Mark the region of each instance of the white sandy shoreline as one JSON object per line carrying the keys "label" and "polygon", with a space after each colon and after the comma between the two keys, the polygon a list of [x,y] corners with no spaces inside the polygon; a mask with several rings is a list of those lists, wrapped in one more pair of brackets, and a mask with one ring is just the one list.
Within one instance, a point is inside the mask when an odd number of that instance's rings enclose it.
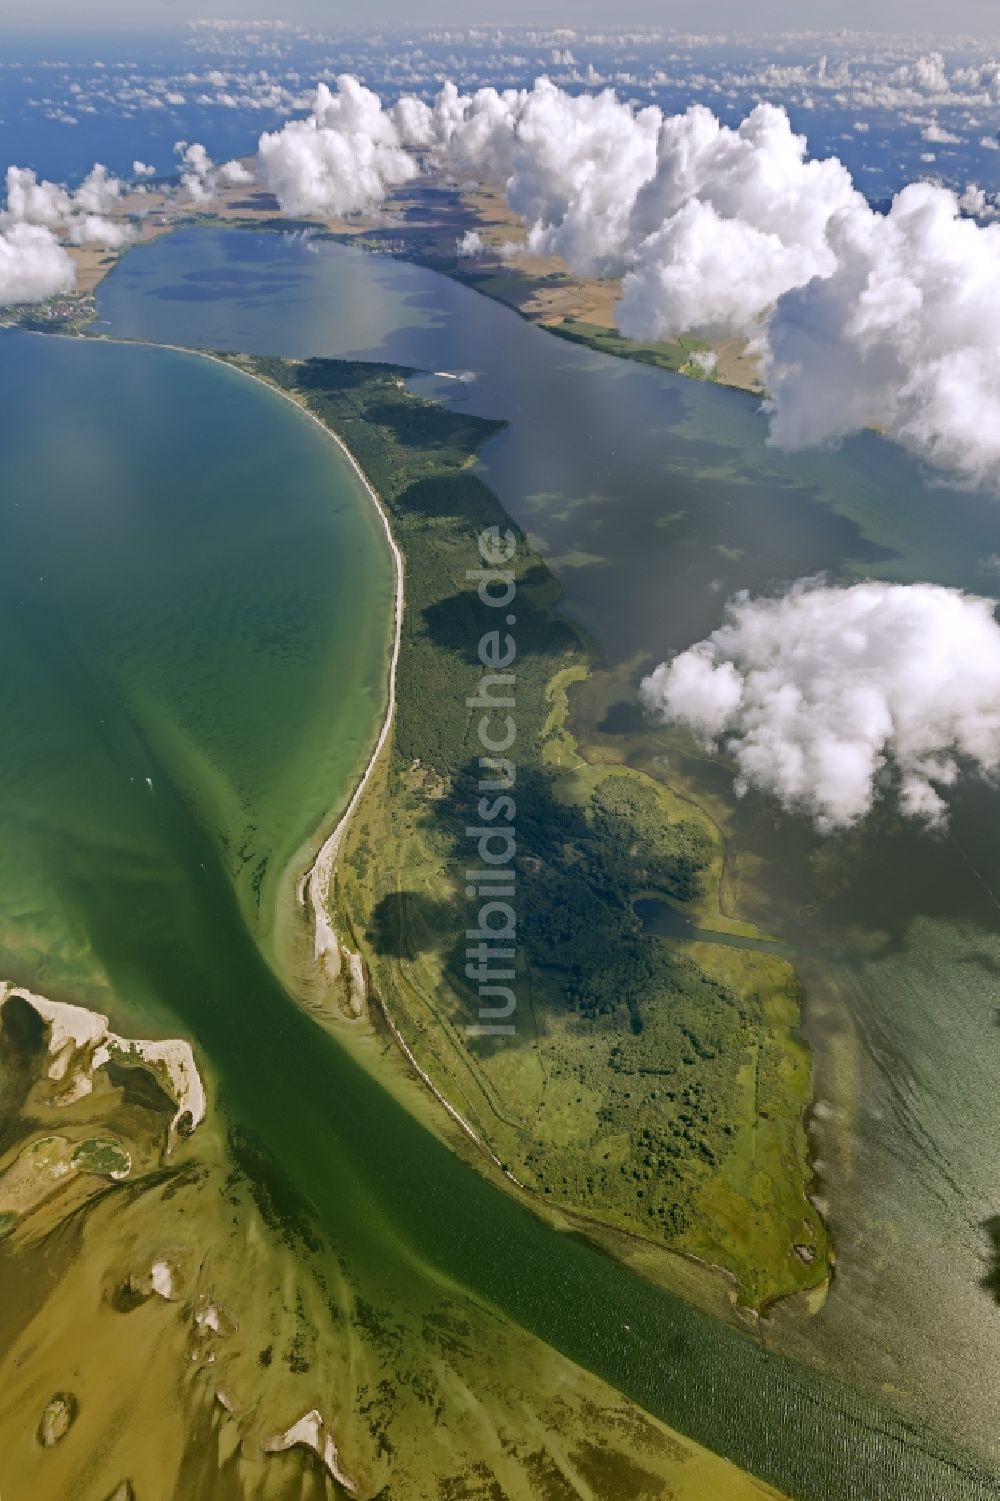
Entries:
{"label": "white sandy shoreline", "polygon": [[349,823],[369,782],[390,733],[395,714],[397,672],[400,653],[405,594],[403,558],[393,535],[387,513],[381,499],[342,437],[292,394],[244,367],[210,352],[183,346],[157,344],[152,341],[114,340],[105,335],[83,335],[119,342],[140,342],[150,347],[172,349],[179,353],[194,354],[242,375],[282,397],[314,423],[327,438],[335,443],[361,483],[379,517],[393,560],[395,579],[393,632],[388,674],[386,709],[379,733],[365,768],[341,817],[318,851],[311,866],[297,885],[297,898],[304,906],[307,894],[313,911],[316,955],[325,968],[334,964],[333,979],[340,973],[339,944],[328,915],[327,901],[338,850]]}
{"label": "white sandy shoreline", "polygon": [[328,914],[329,890],[341,842],[371,778],[390,734],[395,714],[397,673],[401,644],[405,591],[403,558],[392,532],[387,512],[380,497],[342,437],[292,394],[244,367],[210,352],[182,346],[157,344],[152,341],[115,340],[106,335],[84,335],[119,342],[140,342],[150,347],[173,349],[177,352],[197,355],[243,375],[282,397],[315,424],[327,438],[333,441],[360,481],[379,517],[393,561],[395,579],[393,633],[389,664],[385,715],[369,759],[347,805],[333,829],[321,845],[310,867],[297,884],[296,895],[300,905],[305,905],[307,897],[313,913],[315,957],[331,979],[337,979],[341,969],[340,944]]}

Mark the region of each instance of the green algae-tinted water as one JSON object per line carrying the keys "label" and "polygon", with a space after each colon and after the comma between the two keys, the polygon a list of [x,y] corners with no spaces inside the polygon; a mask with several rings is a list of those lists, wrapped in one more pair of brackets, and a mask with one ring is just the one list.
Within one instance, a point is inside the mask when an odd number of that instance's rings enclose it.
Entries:
{"label": "green algae-tinted water", "polygon": [[[380,528],[354,472],[315,423],[244,377],[193,355],[7,334],[0,363],[2,568],[5,609],[0,682],[6,729],[0,783],[0,970],[32,951],[32,978],[43,988],[78,992],[89,941],[89,907],[104,900],[98,872],[143,891],[147,932],[177,932],[171,901],[186,898],[187,865],[164,807],[171,787],[232,878],[249,921],[266,938],[273,920],[276,882],[284,865],[342,796],[370,743],[383,695],[392,577]],[[132,1007],[163,999],[155,982],[139,975],[128,993]]]}
{"label": "green algae-tinted water", "polygon": [[926,1452],[921,1437],[866,1399],[785,1360],[656,1290],[576,1239],[550,1231],[455,1158],[408,1116],[285,996],[255,944],[255,897],[329,804],[341,797],[374,726],[388,624],[390,569],[362,493],[335,452],[302,416],[233,372],[171,352],[5,336],[0,411],[0,542],[7,606],[0,646],[5,714],[0,862],[4,963],[10,975],[67,998],[105,997],[102,974],[118,998],[112,1010],[125,1031],[150,1022],[185,1030],[208,1059],[229,1111],[255,1130],[291,1181],[309,1198],[356,1284],[417,1308],[447,1283],[504,1312],[685,1431],[803,1498],[988,1497],[993,1484]]}
{"label": "green algae-tinted water", "polygon": [[240,873],[246,858],[280,860],[299,845],[325,805],[342,797],[377,720],[389,617],[390,563],[364,494],[339,454],[301,414],[232,371],[175,352],[7,335],[0,342],[0,550],[5,584],[0,663],[5,729],[0,755],[0,889],[4,972],[58,996],[105,1001],[123,1030],[183,1028],[208,1062],[228,1112],[254,1131],[291,1182],[308,1197],[355,1285],[386,1305],[426,1307],[447,1285],[507,1314],[682,1429],[803,1498],[986,1497],[990,1483],[932,1455],[891,1415],[659,1292],[576,1238],[551,1231],[466,1166],[409,1116],[285,995],[255,942],[253,906]]}
{"label": "green algae-tinted water", "polygon": [[[774,589],[803,574],[921,579],[997,593],[1000,515],[997,498],[947,489],[896,448],[868,434],[832,451],[788,455],[766,447],[766,425],[749,397],[575,347],[525,323],[511,311],[423,268],[325,243],[313,255],[272,235],[191,230],[126,256],[99,291],[100,314],[117,333],[295,355],[350,355],[398,361],[429,371],[471,372],[471,382],[422,378],[419,389],[510,424],[482,453],[479,470],[550,558],[563,584],[565,602],[615,668],[621,698],[589,727],[617,752],[651,760],[665,749],[637,714],[635,685],[642,670],[717,627],[730,593]],[[805,956],[805,1028],[814,1050],[820,1108],[812,1124],[821,1180],[841,1260],[822,1314],[797,1327],[789,1309],[777,1309],[764,1336],[897,1399],[995,1457],[1000,1451],[1000,1312],[995,1289],[1000,1199],[1000,1130],[995,1103],[1000,1064],[1000,1029],[995,1022],[1000,964],[1000,796],[969,784],[955,793],[951,835],[932,836],[879,815],[859,834],[825,841],[762,798],[733,799],[730,773],[721,765],[683,764],[676,739],[665,748],[699,791],[719,800],[731,828],[730,854],[752,856],[744,911]]]}
{"label": "green algae-tinted water", "polygon": [[362,493],[334,451],[302,416],[234,373],[178,354],[10,336],[3,341],[0,545],[6,584],[1,677],[9,733],[3,748],[3,957],[11,975],[68,998],[103,994],[102,973],[117,994],[116,1021],[128,1031],[150,1020],[185,1030],[209,1059],[231,1111],[252,1127],[314,1207],[358,1281],[418,1305],[442,1278],[508,1314],[683,1429],[799,1496],[846,1498],[988,1496],[994,1486],[925,1453],[919,1435],[867,1401],[694,1312],[577,1241],[546,1228],[436,1144],[287,999],[254,944],[255,899],[326,807],[340,798],[375,723],[389,612],[390,569]]}

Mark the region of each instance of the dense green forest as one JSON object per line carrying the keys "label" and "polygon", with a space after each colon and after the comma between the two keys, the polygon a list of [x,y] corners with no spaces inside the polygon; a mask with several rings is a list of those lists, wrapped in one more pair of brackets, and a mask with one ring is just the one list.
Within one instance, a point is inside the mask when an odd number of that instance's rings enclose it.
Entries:
{"label": "dense green forest", "polygon": [[[743,1300],[755,1304],[824,1279],[827,1251],[822,1223],[807,1197],[809,1173],[802,1118],[809,1094],[809,1059],[795,1037],[798,990],[785,961],[647,936],[632,907],[638,897],[654,892],[692,911],[722,866],[719,833],[701,811],[631,767],[587,764],[551,691],[557,675],[587,672],[587,645],[557,610],[559,583],[472,467],[477,450],[503,426],[410,396],[404,368],[319,360],[300,362],[239,356],[232,358],[303,402],[347,443],[386,506],[404,561],[406,595],[392,749],[350,829],[337,883],[335,921],[361,949],[377,996],[430,1076],[524,1184],[561,1205],[715,1262],[734,1274]],[[516,619],[514,787],[516,807],[517,1025],[512,1037],[471,1037],[480,999],[466,973],[466,932],[476,914],[463,877],[475,854],[467,834],[481,794],[477,714],[467,707],[484,671],[477,643],[497,623],[466,572],[482,567],[476,539],[489,526],[513,533]]]}

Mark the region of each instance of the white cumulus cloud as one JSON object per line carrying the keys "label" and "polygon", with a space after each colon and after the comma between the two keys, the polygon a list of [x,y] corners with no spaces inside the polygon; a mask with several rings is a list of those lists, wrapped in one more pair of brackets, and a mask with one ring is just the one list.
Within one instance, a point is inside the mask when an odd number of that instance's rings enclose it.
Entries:
{"label": "white cumulus cloud", "polygon": [[5,202],[0,212],[0,304],[6,305],[39,301],[74,289],[75,267],[66,245],[96,243],[117,248],[131,236],[128,224],[107,218],[122,197],[123,183],[98,163],[74,191],[38,177],[33,170],[12,166],[7,169]]}
{"label": "white cumulus cloud", "polygon": [[933,144],[961,144],[961,137],[935,121],[923,129],[922,134],[923,141]]}
{"label": "white cumulus cloud", "polygon": [[[510,172],[507,183],[507,200],[529,225],[529,247],[538,254],[559,254],[581,274],[619,274],[634,237],[631,221],[639,191],[655,175],[657,160],[657,142],[662,116],[655,106],[634,111],[608,90],[596,95],[570,95],[543,78],[520,99],[511,123]],[[461,131],[458,143],[466,159],[471,153]]]}
{"label": "white cumulus cloud", "polygon": [[262,134],[258,148],[261,177],[285,211],[293,214],[316,213],[343,215],[381,204],[388,190],[415,177],[418,169],[412,157],[402,149],[399,132],[392,116],[384,111],[378,96],[348,75],[341,76],[336,93],[320,82],[311,115],[305,120],[291,122],[278,131]]}
{"label": "white cumulus cloud", "polygon": [[826,235],[834,214],[862,201],[839,160],[807,160],[805,138],[794,134],[784,110],[762,103],[735,129],[724,126],[702,105],[663,121],[659,134],[656,175],[639,190],[631,220],[635,248],[633,268],[626,277],[618,317],[621,331],[636,338],[669,337],[698,326],[748,331],[780,294],[834,270],[834,259]]}
{"label": "white cumulus cloud", "polygon": [[753,599],[741,594],[729,604],[726,623],[705,640],[658,667],[641,685],[646,709],[661,720],[687,727],[704,743],[725,750],[735,760],[739,793],[755,788],[808,815],[823,833],[850,827],[864,819],[879,796],[894,796],[903,815],[937,826],[947,818],[941,790],[953,785],[964,765],[989,778],[1000,773],[1000,630],[994,616],[994,601],[936,585],[866,582],[841,588],[803,580],[782,597]]}
{"label": "white cumulus cloud", "polygon": [[913,184],[900,193],[886,216],[862,206],[836,217],[828,232],[836,266],[832,273],[782,297],[768,321],[765,383],[770,393],[772,441],[792,448],[833,440],[873,423],[922,456],[974,482],[992,482],[1000,475],[1000,225],[981,225],[964,216],[956,194],[930,184]]}
{"label": "white cumulus cloud", "polygon": [[75,272],[72,260],[49,228],[18,221],[0,230],[0,305],[35,302],[72,289],[75,283]]}
{"label": "white cumulus cloud", "polygon": [[911,63],[903,65],[894,75],[894,81],[904,85],[908,85],[925,94],[934,95],[948,94],[949,88],[949,81],[943,55],[939,51],[920,56]]}
{"label": "white cumulus cloud", "polygon": [[[783,108],[762,102],[732,128],[700,104],[674,116],[622,101],[612,92],[572,94],[543,77],[530,89],[483,88],[467,95],[447,81],[430,104],[411,94],[385,109],[377,95],[344,74],[335,93],[320,84],[311,115],[260,137],[260,173],[287,213],[343,214],[380,205],[393,188],[415,177],[423,153],[459,179],[477,177],[503,181],[508,201],[525,222],[529,251],[562,255],[576,274],[623,279],[616,319],[623,335],[642,341],[696,331],[749,336],[763,354],[773,442],[791,447],[827,442],[874,424],[922,457],[973,482],[1000,482],[1000,227],[970,218],[971,199],[925,183],[904,189],[887,214],[872,209],[839,159],[812,160]],[[917,56],[896,71],[895,84],[936,102],[951,85],[940,53]],[[946,144],[953,136],[935,120],[924,137]]]}
{"label": "white cumulus cloud", "polygon": [[113,222],[106,217],[119,204],[124,188],[123,182],[109,173],[106,167],[97,163],[77,189],[71,192],[62,186],[37,177],[31,169],[9,166],[6,176],[6,204],[0,215],[0,229],[20,224],[43,228],[74,243],[95,242],[117,248],[129,238],[128,226],[120,222]]}
{"label": "white cumulus cloud", "polygon": [[482,238],[478,231],[468,229],[456,243],[456,252],[459,257],[473,258],[482,254],[484,248]]}
{"label": "white cumulus cloud", "polygon": [[201,143],[177,142],[175,148],[180,157],[181,173],[180,180],[182,189],[196,202],[206,202],[215,197],[221,187],[250,183],[254,180],[253,175],[241,162],[235,159],[222,164],[215,164]]}

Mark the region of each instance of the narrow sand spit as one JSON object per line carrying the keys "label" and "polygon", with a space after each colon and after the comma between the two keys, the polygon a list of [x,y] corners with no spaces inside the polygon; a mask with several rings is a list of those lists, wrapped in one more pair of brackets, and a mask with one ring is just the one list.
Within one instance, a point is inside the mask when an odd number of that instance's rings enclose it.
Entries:
{"label": "narrow sand spit", "polygon": [[46,1077],[59,1087],[56,1103],[69,1104],[89,1094],[94,1086],[94,1073],[112,1061],[144,1067],[153,1075],[177,1108],[169,1127],[167,1152],[174,1147],[182,1121],[187,1131],[193,1131],[206,1116],[207,1104],[205,1092],[190,1043],[183,1039],[155,1040],[132,1040],[111,1032],[108,1017],[79,1006],[52,1001],[10,982],[0,981],[0,1017],[7,1003],[15,996],[34,1010],[46,1026],[49,1063]]}
{"label": "narrow sand spit", "polygon": [[341,1466],[337,1446],[320,1412],[313,1408],[282,1433],[264,1442],[264,1453],[279,1453],[295,1447],[305,1447],[316,1455],[337,1484],[352,1495],[357,1495],[357,1487],[352,1479]]}
{"label": "narrow sand spit", "polygon": [[[371,778],[391,732],[396,706],[396,688],[405,604],[404,563],[382,501],[342,437],[292,396],[253,373],[208,353],[203,356],[236,370],[284,397],[316,423],[325,434],[337,444],[361,482],[379,516],[393,559],[396,579],[392,649],[390,656],[386,710],[380,732],[366,767],[345,810],[324,843],[298,889],[298,899],[304,906],[307,898],[313,914],[315,957],[329,980],[338,979],[346,956],[350,983],[350,1002],[353,1015],[361,1019],[367,998],[363,961],[340,943],[329,916],[328,903],[330,886],[343,837]],[[480,1149],[485,1150],[496,1166],[519,1187],[523,1187],[422,1068],[384,1005],[381,1011],[396,1043],[416,1073],[458,1126]]]}
{"label": "narrow sand spit", "polygon": [[396,689],[405,601],[404,566],[402,555],[394,537],[386,509],[358,461],[339,434],[290,393],[246,369],[205,351],[195,351],[177,346],[154,346],[172,348],[184,353],[194,353],[238,372],[285,399],[316,424],[326,437],[335,443],[361,483],[379,517],[393,561],[395,578],[393,634],[389,665],[385,715],[376,741],[366,766],[340,819],[320,848],[311,867],[299,884],[298,899],[304,905],[307,898],[312,909],[314,928],[314,954],[327,977],[334,981],[340,976],[344,957],[349,961],[352,1010],[361,1015],[365,998],[363,974],[360,957],[341,950],[341,945],[329,917],[328,904],[330,886],[343,836],[373,774],[390,734],[396,707]]}

